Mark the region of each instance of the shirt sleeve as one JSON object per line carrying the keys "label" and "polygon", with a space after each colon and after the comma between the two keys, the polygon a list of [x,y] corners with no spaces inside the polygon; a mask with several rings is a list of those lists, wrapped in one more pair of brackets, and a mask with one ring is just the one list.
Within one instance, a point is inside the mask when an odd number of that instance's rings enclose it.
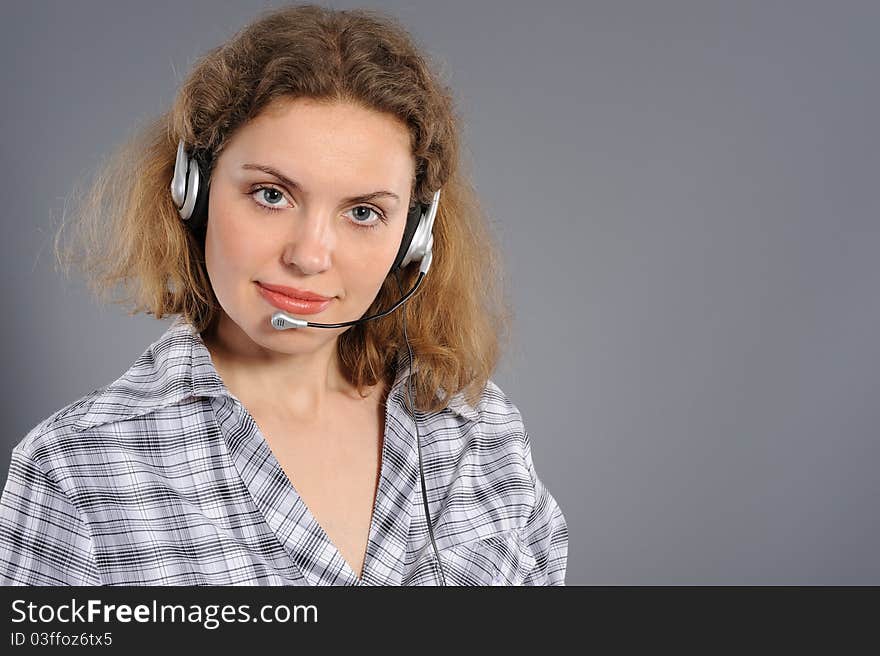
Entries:
{"label": "shirt sleeve", "polygon": [[0,585],[101,585],[94,557],[90,534],[77,509],[56,482],[18,445],[13,451],[7,480],[0,501]]}
{"label": "shirt sleeve", "polygon": [[568,540],[567,522],[559,506],[544,484],[537,476],[532,459],[529,437],[526,430],[524,457],[534,486],[535,496],[535,503],[525,525],[521,530],[523,539],[532,551],[536,561],[532,570],[525,576],[522,585],[526,586],[543,585],[565,585],[565,575],[567,562]]}

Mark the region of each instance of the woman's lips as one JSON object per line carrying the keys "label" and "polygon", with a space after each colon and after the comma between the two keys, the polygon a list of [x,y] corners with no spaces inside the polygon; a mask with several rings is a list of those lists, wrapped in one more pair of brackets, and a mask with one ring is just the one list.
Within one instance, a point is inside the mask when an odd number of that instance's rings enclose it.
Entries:
{"label": "woman's lips", "polygon": [[311,301],[324,301],[329,300],[333,297],[328,297],[304,290],[288,286],[266,283],[259,281],[255,281],[262,286],[271,291],[283,294],[287,296],[302,300]]}
{"label": "woman's lips", "polygon": [[324,301],[312,301],[295,298],[284,294],[269,290],[258,283],[256,283],[261,294],[268,302],[277,308],[286,311],[297,314],[316,314],[326,309],[333,300],[332,298]]}

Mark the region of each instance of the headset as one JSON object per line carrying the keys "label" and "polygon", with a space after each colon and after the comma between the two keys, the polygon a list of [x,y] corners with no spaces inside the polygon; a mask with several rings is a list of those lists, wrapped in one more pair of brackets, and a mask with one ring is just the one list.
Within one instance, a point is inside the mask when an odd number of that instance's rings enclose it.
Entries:
{"label": "headset", "polygon": [[[386,316],[403,304],[415,293],[428,271],[432,261],[433,235],[432,230],[439,202],[440,193],[440,188],[434,192],[431,204],[417,203],[408,211],[405,229],[398,252],[389,272],[394,274],[401,297],[394,305],[385,311],[352,321],[328,324],[312,322],[296,318],[283,311],[276,311],[271,318],[271,325],[277,330],[281,330],[311,327],[322,328],[336,328],[356,325]],[[210,166],[207,156],[187,153],[184,141],[179,140],[173,177],[170,185],[171,195],[180,216],[186,227],[196,236],[203,236],[207,223],[207,211],[210,180],[209,175]],[[414,421],[423,504],[430,538],[439,570],[441,585],[446,586],[445,576],[434,538],[432,521],[429,512],[419,439],[418,422],[412,399],[411,380],[411,375],[407,380],[408,410]],[[411,289],[404,295],[399,275],[404,267],[413,262],[420,262],[419,276]],[[413,366],[414,356],[407,334],[406,313],[403,317],[403,331],[408,351],[410,374],[414,372]]]}

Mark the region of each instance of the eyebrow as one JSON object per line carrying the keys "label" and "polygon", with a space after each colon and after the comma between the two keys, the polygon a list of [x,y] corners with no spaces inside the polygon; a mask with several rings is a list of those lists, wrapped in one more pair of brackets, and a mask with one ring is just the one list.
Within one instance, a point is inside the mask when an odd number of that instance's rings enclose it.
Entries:
{"label": "eyebrow", "polygon": [[[291,189],[302,189],[300,185],[273,167],[266,165],[247,163],[242,165],[241,169],[252,170],[258,170],[273,176]],[[396,194],[390,191],[384,190],[379,190],[367,194],[355,196],[344,199],[344,203],[367,202],[380,198],[389,198],[393,199],[399,203],[401,198]]]}

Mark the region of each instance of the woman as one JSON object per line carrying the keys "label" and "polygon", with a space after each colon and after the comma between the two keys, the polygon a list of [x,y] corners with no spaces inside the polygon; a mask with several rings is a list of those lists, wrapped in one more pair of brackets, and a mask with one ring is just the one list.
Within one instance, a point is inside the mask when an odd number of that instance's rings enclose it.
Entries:
{"label": "woman", "polygon": [[119,379],[58,411],[35,427],[15,448],[0,505],[0,581],[5,584],[222,585],[415,585],[564,584],[568,529],[560,508],[535,473],[528,436],[517,408],[489,378],[497,363],[510,312],[500,303],[498,255],[458,155],[459,124],[450,95],[400,24],[377,12],[298,6],[269,12],[197,62],[171,109],[120,150],[93,186],[80,215],[80,261],[94,289],[102,294],[121,281],[127,285],[122,301],[156,317],[179,316]]}

